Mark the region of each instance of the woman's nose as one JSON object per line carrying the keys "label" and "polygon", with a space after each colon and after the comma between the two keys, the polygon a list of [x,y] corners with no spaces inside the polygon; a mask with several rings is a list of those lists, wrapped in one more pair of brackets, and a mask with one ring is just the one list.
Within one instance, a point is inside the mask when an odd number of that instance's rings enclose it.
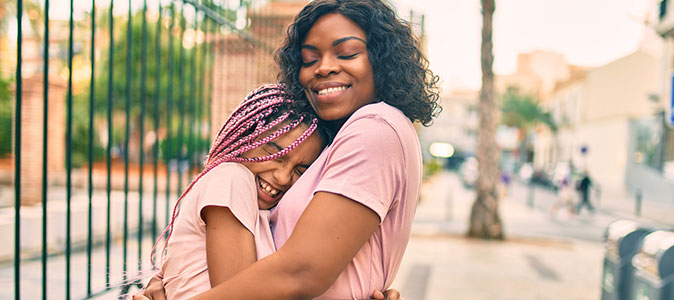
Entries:
{"label": "woman's nose", "polygon": [[332,58],[328,57],[320,60],[319,64],[316,70],[315,71],[315,76],[320,77],[326,77],[330,75],[332,73],[338,73],[340,69],[340,68],[339,64]]}

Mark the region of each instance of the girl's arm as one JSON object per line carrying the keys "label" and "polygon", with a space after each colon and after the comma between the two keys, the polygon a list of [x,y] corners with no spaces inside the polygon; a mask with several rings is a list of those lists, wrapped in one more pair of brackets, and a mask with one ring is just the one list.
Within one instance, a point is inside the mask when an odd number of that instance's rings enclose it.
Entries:
{"label": "girl's arm", "polygon": [[202,218],[206,224],[206,242],[207,262],[210,281],[212,287],[221,283],[238,273],[242,270],[255,262],[256,258],[256,251],[253,234],[236,218],[229,208],[217,206],[205,206],[201,212]]}
{"label": "girl's arm", "polygon": [[377,214],[362,204],[340,195],[324,192],[317,192],[300,218],[292,234],[284,245],[275,253],[259,261],[230,279],[192,299],[309,299],[320,295],[328,289],[378,227],[380,221]]}

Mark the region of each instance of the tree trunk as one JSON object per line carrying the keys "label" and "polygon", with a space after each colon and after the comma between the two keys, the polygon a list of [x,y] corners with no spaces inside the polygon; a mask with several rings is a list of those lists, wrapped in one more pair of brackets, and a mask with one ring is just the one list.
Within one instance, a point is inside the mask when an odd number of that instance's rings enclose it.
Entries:
{"label": "tree trunk", "polygon": [[479,174],[476,186],[476,198],[472,207],[469,228],[467,236],[486,239],[503,239],[503,230],[499,213],[499,203],[497,186],[499,179],[499,161],[500,151],[496,143],[495,136],[500,117],[494,91],[494,77],[492,67],[493,63],[492,22],[495,7],[494,0],[481,0],[483,20],[481,51],[482,85],[480,93],[480,123],[477,150],[478,169]]}

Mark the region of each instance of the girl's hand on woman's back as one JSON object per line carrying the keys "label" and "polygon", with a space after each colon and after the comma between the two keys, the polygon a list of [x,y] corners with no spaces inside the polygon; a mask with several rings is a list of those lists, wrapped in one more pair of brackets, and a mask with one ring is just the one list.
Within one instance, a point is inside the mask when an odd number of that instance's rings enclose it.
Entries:
{"label": "girl's hand on woman's back", "polygon": [[142,295],[133,296],[133,300],[166,300],[165,292],[162,280],[155,276],[148,282],[144,290]]}
{"label": "girl's hand on woman's back", "polygon": [[402,300],[404,299],[400,298],[400,292],[394,289],[388,289],[390,290],[386,290],[383,292],[376,290],[374,291],[372,296],[371,299],[386,300]]}

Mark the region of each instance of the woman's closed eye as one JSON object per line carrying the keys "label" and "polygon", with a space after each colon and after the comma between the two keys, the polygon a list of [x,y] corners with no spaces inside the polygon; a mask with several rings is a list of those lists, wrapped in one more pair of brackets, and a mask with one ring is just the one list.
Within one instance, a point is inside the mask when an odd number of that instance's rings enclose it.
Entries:
{"label": "woman's closed eye", "polygon": [[315,64],[317,60],[315,60],[308,62],[304,62],[302,63],[302,67],[308,67],[314,64],[314,62]]}
{"label": "woman's closed eye", "polygon": [[355,54],[345,55],[339,55],[338,58],[341,59],[347,60],[355,58],[359,53],[353,53]]}

